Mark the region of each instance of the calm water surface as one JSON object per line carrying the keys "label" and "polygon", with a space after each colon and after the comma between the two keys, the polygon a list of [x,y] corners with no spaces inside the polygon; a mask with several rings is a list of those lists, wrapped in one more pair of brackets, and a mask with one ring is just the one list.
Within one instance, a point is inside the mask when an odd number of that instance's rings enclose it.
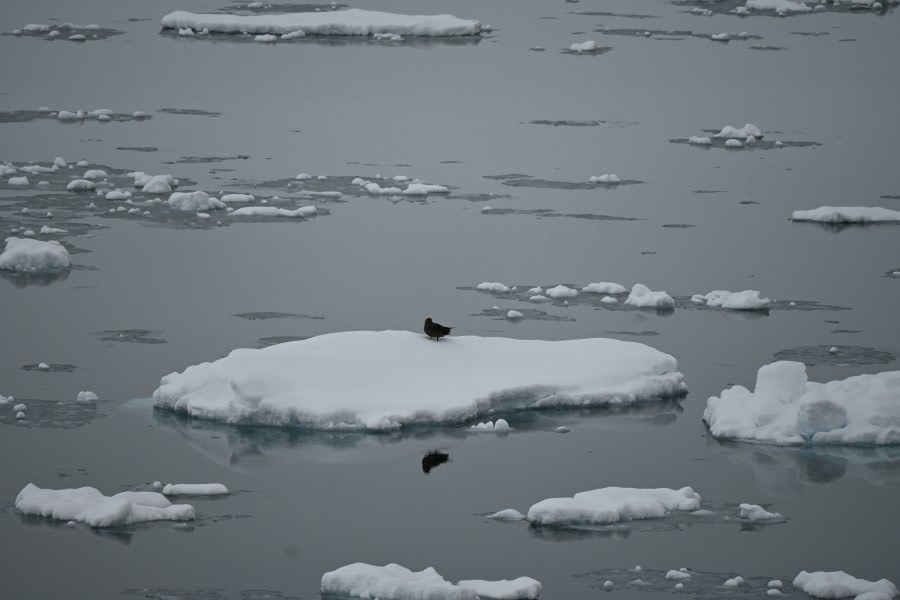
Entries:
{"label": "calm water surface", "polygon": [[[345,178],[404,175],[452,186],[452,195],[414,202],[345,195],[342,202],[318,201],[331,212],[304,222],[200,223],[192,215],[176,219],[70,212],[63,201],[0,184],[0,227],[4,235],[23,222],[15,212],[24,198],[61,216],[48,225],[102,225],[62,239],[82,251],[70,276],[45,286],[0,278],[0,392],[30,404],[31,425],[18,424],[0,408],[0,569],[9,598],[116,598],[157,594],[186,598],[254,597],[250,589],[314,599],[323,573],[354,561],[436,569],[448,579],[535,577],[544,583],[544,598],[584,598],[606,594],[587,573],[636,566],[791,579],[801,570],[845,570],[861,578],[900,580],[896,554],[900,451],[799,449],[720,443],[707,437],[701,418],[706,399],[732,383],[753,386],[756,370],[778,352],[804,346],[854,346],[855,364],[817,364],[807,370],[815,382],[897,368],[899,279],[883,276],[900,265],[897,226],[830,228],[789,222],[790,211],[826,205],[900,206],[895,160],[897,79],[890,59],[900,51],[896,14],[820,14],[781,18],[696,17],[668,2],[364,2],[356,7],[417,14],[447,12],[493,25],[494,32],[468,44],[421,40],[398,44],[326,40],[276,45],[185,39],[159,33],[158,20],[170,10],[215,11],[223,2],[93,2],[38,1],[5,7],[3,31],[33,23],[95,23],[124,33],[82,44],[0,35],[0,111],[95,108],[149,112],[151,120],[63,125],[50,118],[0,124],[0,160],[48,162],[55,158],[192,179],[196,189],[290,196],[287,187],[259,185],[305,172]],[[691,392],[682,402],[627,411],[522,415],[509,437],[470,436],[448,428],[396,436],[330,436],[198,424],[153,411],[149,398],[164,374],[281,336],[302,337],[356,329],[417,329],[428,314],[461,334],[556,340],[601,336],[641,341],[676,356]],[[556,536],[482,519],[485,513],[604,486],[680,487],[688,484],[713,503],[761,502],[790,520],[753,531],[734,523],[652,527],[603,535]],[[19,516],[11,504],[28,481],[47,488],[94,486],[109,494],[154,482],[223,482],[235,493],[224,499],[193,501],[201,518],[191,526],[156,525],[99,533]],[[583,302],[536,307],[564,320],[509,321],[480,314],[490,309],[534,308],[528,303],[465,289],[483,280],[528,287],[608,281],[639,283],[683,297],[716,289],[758,289],[765,296],[802,305],[757,316],[678,308],[673,314],[601,309]],[[668,141],[753,122],[771,139],[821,144],[768,150],[701,149]],[[607,35],[602,29],[748,33],[763,38],[722,43],[674,35]],[[65,413],[55,404],[89,388],[102,398],[96,409]],[[546,182],[582,183],[605,172],[642,183],[593,190]],[[613,49],[596,57],[565,54],[569,44],[592,39]],[[419,459],[437,447],[453,459],[424,476]],[[21,367],[40,362],[75,366],[71,372],[40,373]],[[307,318],[245,319],[234,315],[263,312],[299,314]],[[572,14],[579,11],[652,15],[648,19]],[[652,591],[619,590],[619,597],[660,597]],[[502,174],[529,176],[533,185],[509,184]],[[537,124],[532,121],[595,121],[591,126]],[[871,349],[886,351],[888,363],[873,364]],[[220,115],[167,113],[165,108],[200,110]]]}

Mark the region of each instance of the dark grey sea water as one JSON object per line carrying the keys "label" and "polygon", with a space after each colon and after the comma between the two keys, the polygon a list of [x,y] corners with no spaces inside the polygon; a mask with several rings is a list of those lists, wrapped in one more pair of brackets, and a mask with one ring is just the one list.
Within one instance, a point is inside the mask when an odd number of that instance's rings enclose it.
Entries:
{"label": "dark grey sea water", "polygon": [[[897,550],[900,450],[804,449],[721,443],[708,437],[701,417],[707,398],[733,383],[752,387],[757,369],[779,356],[808,361],[811,381],[898,369],[900,278],[884,276],[899,266],[900,226],[828,227],[790,222],[791,211],[829,205],[900,207],[900,179],[896,170],[898,11],[837,11],[781,18],[691,15],[693,3],[605,1],[364,2],[353,7],[417,14],[448,12],[489,23],[495,31],[474,41],[408,40],[402,44],[327,38],[274,45],[162,35],[158,20],[173,9],[211,12],[232,7],[227,1],[69,2],[38,0],[3,7],[3,34],[30,23],[95,23],[112,32],[81,43],[0,35],[0,161],[86,160],[122,184],[124,172],[172,173],[189,189],[252,193],[279,206],[319,205],[320,216],[305,220],[195,218],[148,206],[151,216],[100,212],[126,204],[64,192],[68,174],[32,177],[24,190],[0,181],[0,233],[45,224],[70,230],[61,237],[77,266],[67,277],[27,279],[0,273],[0,393],[29,404],[29,423],[19,423],[0,406],[0,564],[5,598],[238,598],[318,596],[321,574],[355,561],[436,569],[448,579],[535,577],[544,584],[543,598],[592,598],[608,593],[596,586],[634,566],[790,580],[801,570],[844,570],[860,578],[900,580]],[[627,410],[522,415],[505,438],[438,429],[393,436],[325,435],[190,422],[152,410],[150,398],[162,375],[245,348],[351,329],[418,329],[429,314],[462,334],[556,340],[604,336],[643,342],[676,356],[690,391],[682,402]],[[692,485],[708,503],[761,503],[788,517],[787,523],[758,528],[719,522],[558,535],[482,518],[491,512],[603,486],[678,487]],[[155,482],[223,482],[235,493],[223,499],[193,501],[200,518],[189,527],[161,523],[105,533],[17,515],[12,502],[27,482],[50,488],[93,486],[109,494]],[[610,309],[584,300],[539,305],[469,289],[484,280],[525,287],[610,281],[667,291],[680,299],[717,289],[757,289],[778,303],[765,315],[698,309],[681,300],[673,313]],[[410,201],[360,195],[348,181],[378,175],[416,177],[452,187],[450,195]],[[669,142],[748,121],[787,145],[735,151]],[[40,116],[41,106],[68,110],[109,108],[126,118],[68,124]],[[304,188],[345,193],[340,199],[302,194],[286,185],[300,172],[329,176]],[[611,51],[584,57],[563,52],[571,43],[594,40]],[[665,597],[666,584],[611,592],[621,598]],[[452,459],[423,475],[420,458],[435,448]],[[589,176],[615,173],[629,184],[587,186]],[[701,37],[724,32],[760,37],[720,43]],[[81,389],[98,393],[97,405],[71,406]],[[527,313],[518,323],[497,317],[511,308]],[[847,347],[846,363],[829,356],[830,346]],[[26,368],[42,362],[58,367],[48,372]],[[692,597],[713,597],[724,591],[705,589]]]}

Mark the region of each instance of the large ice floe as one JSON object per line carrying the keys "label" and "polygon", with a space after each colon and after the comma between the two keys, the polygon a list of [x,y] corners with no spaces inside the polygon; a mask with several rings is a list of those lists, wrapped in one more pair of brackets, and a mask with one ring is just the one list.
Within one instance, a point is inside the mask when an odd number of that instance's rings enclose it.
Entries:
{"label": "large ice floe", "polygon": [[806,366],[799,362],[779,361],[759,368],[755,392],[738,385],[723,391],[720,396],[709,398],[703,417],[714,437],[778,444],[841,444],[867,446],[900,444],[900,404],[896,401],[900,386],[900,371],[891,371],[870,375],[861,375],[826,383],[807,382]]}
{"label": "large ice floe", "polygon": [[598,338],[563,341],[523,340],[461,336],[433,342],[421,334],[404,331],[355,331],[330,334],[258,349],[238,349],[218,361],[188,367],[184,372],[165,375],[153,396],[155,407],[186,413],[194,417],[234,423],[298,427],[322,430],[395,430],[405,426],[458,424],[499,412],[549,408],[621,405],[681,395],[687,391],[675,358],[640,343]]}
{"label": "large ice floe", "polygon": [[826,223],[865,223],[888,222],[900,222],[900,211],[876,207],[839,207],[823,206],[815,209],[794,211],[791,218],[795,221],[810,221]]}
{"label": "large ice floe", "polygon": [[71,265],[69,251],[57,241],[41,241],[33,239],[13,237],[8,237],[5,241],[5,250],[0,256],[0,269],[28,273],[48,273],[57,272],[69,269]]}
{"label": "large ice floe", "polygon": [[794,579],[793,586],[802,590],[811,596],[818,598],[845,598],[854,597],[858,600],[889,600],[898,595],[898,588],[886,578],[874,582],[854,577],[842,571],[822,572],[811,572],[801,571]]}
{"label": "large ice floe", "polygon": [[363,563],[354,563],[324,574],[321,581],[321,594],[355,598],[380,598],[384,600],[475,600],[482,598],[513,600],[520,599],[527,600],[539,598],[542,587],[540,582],[528,577],[521,577],[511,581],[461,580],[456,585],[446,580],[432,567],[416,572],[394,563],[382,567]]}
{"label": "large ice floe", "polygon": [[29,483],[17,496],[15,506],[22,514],[49,517],[57,520],[81,522],[95,528],[127,526],[142,522],[166,520],[171,521],[183,521],[195,519],[194,507],[185,504],[173,506],[164,495],[153,492],[122,492],[109,497],[92,487],[59,490],[43,489]]}
{"label": "large ice floe", "polygon": [[222,14],[199,14],[183,11],[175,11],[162,18],[161,24],[164,29],[191,29],[197,31],[207,30],[212,33],[292,34],[301,30],[305,35],[354,36],[370,36],[387,33],[410,37],[417,36],[474,36],[480,33],[481,25],[478,21],[461,19],[449,14],[435,15],[407,15],[358,9],[340,11],[292,13],[245,16]]}
{"label": "large ice floe", "polygon": [[527,519],[534,525],[557,527],[601,526],[620,522],[664,517],[671,511],[699,511],[701,497],[690,487],[685,487],[678,490],[666,488],[649,489],[633,488],[607,487],[578,493],[571,497],[545,499],[531,506],[527,513]]}

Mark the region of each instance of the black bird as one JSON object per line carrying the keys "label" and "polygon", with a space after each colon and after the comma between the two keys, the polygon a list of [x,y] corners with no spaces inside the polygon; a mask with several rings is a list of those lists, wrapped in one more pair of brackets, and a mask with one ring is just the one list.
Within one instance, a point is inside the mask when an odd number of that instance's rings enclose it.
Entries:
{"label": "black bird", "polygon": [[449,454],[441,452],[437,450],[434,450],[427,453],[422,459],[422,469],[425,474],[427,474],[434,468],[444,463],[449,461]]}
{"label": "black bird", "polygon": [[438,341],[442,337],[449,335],[453,327],[447,327],[435,322],[434,323],[430,317],[425,320],[424,327],[424,331],[429,338],[433,338]]}

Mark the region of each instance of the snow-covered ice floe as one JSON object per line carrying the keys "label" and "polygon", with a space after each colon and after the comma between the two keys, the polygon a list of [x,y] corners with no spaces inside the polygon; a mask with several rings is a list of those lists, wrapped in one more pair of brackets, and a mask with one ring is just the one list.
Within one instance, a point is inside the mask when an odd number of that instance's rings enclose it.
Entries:
{"label": "snow-covered ice floe", "polygon": [[900,405],[897,401],[897,391],[900,387],[900,371],[889,371],[871,375],[861,375],[826,383],[808,382],[805,364],[791,361],[779,361],[759,368],[754,393],[740,385],[724,390],[719,397],[709,397],[703,417],[714,437],[778,444],[841,444],[867,446],[900,444]]}
{"label": "snow-covered ice floe", "polygon": [[599,526],[626,521],[665,517],[670,511],[694,511],[700,508],[700,496],[690,487],[685,487],[678,490],[666,488],[651,489],[609,487],[577,493],[572,497],[546,499],[531,506],[527,513],[527,519],[534,525],[557,527]]}
{"label": "snow-covered ice floe", "polygon": [[304,218],[316,215],[319,210],[314,206],[305,206],[292,210],[269,206],[249,206],[234,210],[227,214],[231,217],[244,217],[248,216],[261,217],[276,217],[299,218]]}
{"label": "snow-covered ice floe", "polygon": [[769,298],[760,298],[760,292],[755,290],[747,290],[740,292],[731,292],[723,290],[717,290],[704,294],[696,294],[692,296],[691,301],[700,304],[704,304],[707,306],[735,310],[767,310],[770,302]]}
{"label": "snow-covered ice floe", "polygon": [[888,600],[898,595],[898,588],[886,578],[874,582],[854,577],[842,571],[822,572],[811,572],[801,571],[794,579],[793,586],[802,590],[811,596],[818,598],[845,598],[854,597],[858,600]]}
{"label": "snow-covered ice floe", "polygon": [[195,519],[195,509],[189,505],[172,505],[166,497],[156,492],[122,492],[109,497],[92,487],[59,490],[43,489],[29,483],[17,496],[15,506],[22,514],[49,517],[57,520],[81,522],[96,528],[126,526],[142,522],[166,520],[171,521],[185,521]]}
{"label": "snow-covered ice floe", "polygon": [[649,308],[672,309],[675,305],[674,299],[665,291],[652,291],[643,284],[634,284],[630,293],[624,304],[630,305],[642,308]]}
{"label": "snow-covered ice floe", "polygon": [[811,210],[799,210],[792,213],[792,221],[810,221],[826,223],[864,223],[887,222],[900,222],[900,211],[876,207],[839,207],[824,206]]}
{"label": "snow-covered ice floe", "polygon": [[71,268],[69,251],[57,241],[41,241],[27,238],[9,237],[5,241],[5,250],[0,256],[0,270],[8,270],[27,273],[49,273],[62,271]]}
{"label": "snow-covered ice floe", "polygon": [[220,483],[210,483],[208,484],[168,484],[162,489],[162,494],[166,496],[175,495],[193,495],[198,496],[221,495],[227,495],[229,492],[226,486]]}
{"label": "snow-covered ice floe", "polygon": [[474,36],[480,33],[481,25],[478,21],[461,19],[449,14],[435,15],[407,15],[358,9],[328,12],[311,12],[244,16],[225,14],[199,14],[183,11],[175,11],[163,17],[161,22],[163,29],[192,30],[199,31],[205,29],[213,33],[292,34],[301,31],[306,35],[353,36],[372,36],[379,33],[410,37],[459,36]]}
{"label": "snow-covered ice floe", "polygon": [[446,580],[431,567],[418,572],[413,571],[394,563],[382,567],[363,563],[354,563],[324,574],[321,583],[321,593],[354,598],[380,598],[384,600],[476,600],[480,598],[509,599],[537,599],[543,586],[533,578],[523,577],[510,581],[464,580],[454,584]]}
{"label": "snow-covered ice floe", "polygon": [[769,512],[759,505],[743,503],[739,505],[741,519],[753,522],[766,521],[783,520],[784,517],[779,513]]}
{"label": "snow-covered ice floe", "polygon": [[[199,364],[164,377],[154,395],[154,406],[206,419],[235,423],[298,427],[322,430],[396,430],[404,426],[456,424],[486,416],[491,411],[511,411],[565,407],[621,405],[678,396],[687,392],[675,358],[640,343],[598,338],[563,341],[520,340],[469,336],[450,337],[436,344],[423,335],[404,331],[354,331],[330,334],[258,349],[238,349],[216,362]],[[448,380],[447,372],[458,374]],[[446,382],[434,387],[435,380]]]}

